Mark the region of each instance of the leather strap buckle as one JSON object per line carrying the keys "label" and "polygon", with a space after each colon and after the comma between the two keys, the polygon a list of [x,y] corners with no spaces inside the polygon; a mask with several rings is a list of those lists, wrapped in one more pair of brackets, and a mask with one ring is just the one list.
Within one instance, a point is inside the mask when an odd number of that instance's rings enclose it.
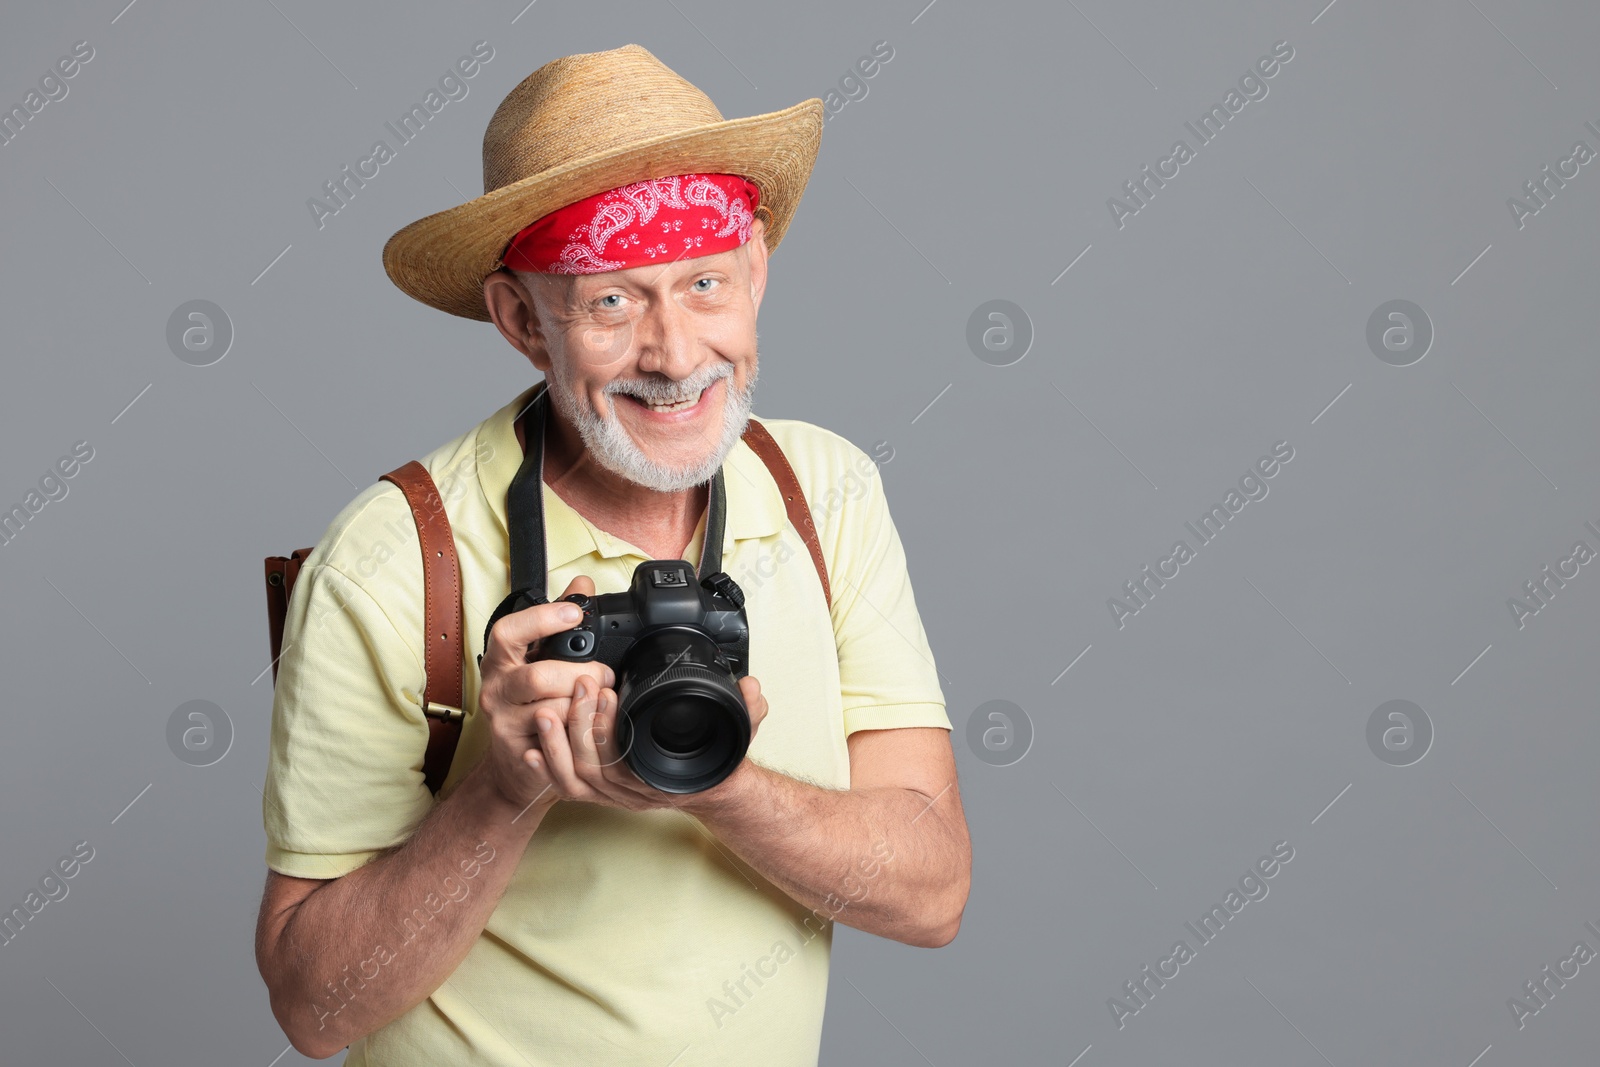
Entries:
{"label": "leather strap buckle", "polygon": [[441,704],[430,703],[424,695],[422,702],[422,712],[425,717],[439,720],[446,723],[464,721],[465,714],[462,709]]}

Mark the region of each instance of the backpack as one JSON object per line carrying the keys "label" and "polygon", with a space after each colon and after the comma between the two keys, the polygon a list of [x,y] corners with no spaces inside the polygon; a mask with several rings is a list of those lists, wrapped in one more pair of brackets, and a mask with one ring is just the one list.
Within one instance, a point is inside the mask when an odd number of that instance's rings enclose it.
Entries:
{"label": "backpack", "polygon": [[[453,535],[438,489],[427,469],[415,460],[381,477],[399,488],[406,497],[418,529],[424,572],[424,633],[440,635],[438,640],[428,640],[425,650],[425,681],[421,707],[430,724],[423,766],[424,778],[430,792],[437,794],[449,772],[465,716],[462,665],[464,658],[460,569]],[[831,588],[814,522],[802,488],[781,448],[763,425],[751,417],[742,439],[764,462],[782,494],[789,522],[801,533],[818,574],[826,604],[831,608]],[[294,583],[311,548],[302,548],[286,556],[266,557],[265,570],[271,664],[275,683],[286,617]]]}

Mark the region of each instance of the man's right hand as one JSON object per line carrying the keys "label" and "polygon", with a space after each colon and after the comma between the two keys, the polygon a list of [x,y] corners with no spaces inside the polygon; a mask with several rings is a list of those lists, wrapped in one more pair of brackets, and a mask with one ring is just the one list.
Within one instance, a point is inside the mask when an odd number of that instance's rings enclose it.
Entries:
{"label": "man's right hand", "polygon": [[[492,629],[480,667],[482,678],[479,707],[490,723],[490,741],[484,769],[497,793],[520,812],[536,803],[548,809],[559,797],[539,748],[539,719],[550,720],[554,728],[566,732],[572,699],[580,676],[593,679],[593,688],[615,686],[614,670],[599,661],[577,662],[554,660],[526,661],[530,646],[543,638],[573,628],[583,617],[579,607],[559,599],[552,603],[534,606],[502,617]],[[589,576],[574,577],[561,597],[576,593],[595,595],[595,585]]]}

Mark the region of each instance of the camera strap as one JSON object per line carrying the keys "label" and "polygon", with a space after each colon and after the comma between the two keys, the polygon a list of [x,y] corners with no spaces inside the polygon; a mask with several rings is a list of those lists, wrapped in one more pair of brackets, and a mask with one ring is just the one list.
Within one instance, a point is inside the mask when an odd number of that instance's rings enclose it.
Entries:
{"label": "camera strap", "polygon": [[[541,385],[524,414],[524,458],[507,492],[507,503],[511,592],[490,618],[484,639],[501,616],[538,604],[549,603],[547,584],[547,558],[543,503],[543,474],[544,436],[549,404],[547,383]],[[698,572],[702,582],[720,572],[726,516],[726,495],[723,471],[719,468],[711,480],[705,535]]]}

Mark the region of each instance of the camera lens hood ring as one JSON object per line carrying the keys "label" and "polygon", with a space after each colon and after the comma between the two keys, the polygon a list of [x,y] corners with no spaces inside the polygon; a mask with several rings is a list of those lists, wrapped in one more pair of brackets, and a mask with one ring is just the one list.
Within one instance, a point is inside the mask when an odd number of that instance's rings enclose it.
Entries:
{"label": "camera lens hood ring", "polygon": [[[711,787],[731,773],[743,759],[751,739],[748,713],[738,684],[720,647],[702,628],[673,623],[646,631],[636,640],[618,668],[618,728],[628,766],[646,783],[663,792],[690,793]],[[654,735],[656,715],[673,702],[686,700],[710,705],[702,712],[711,721],[710,740],[688,755],[674,752]]]}

